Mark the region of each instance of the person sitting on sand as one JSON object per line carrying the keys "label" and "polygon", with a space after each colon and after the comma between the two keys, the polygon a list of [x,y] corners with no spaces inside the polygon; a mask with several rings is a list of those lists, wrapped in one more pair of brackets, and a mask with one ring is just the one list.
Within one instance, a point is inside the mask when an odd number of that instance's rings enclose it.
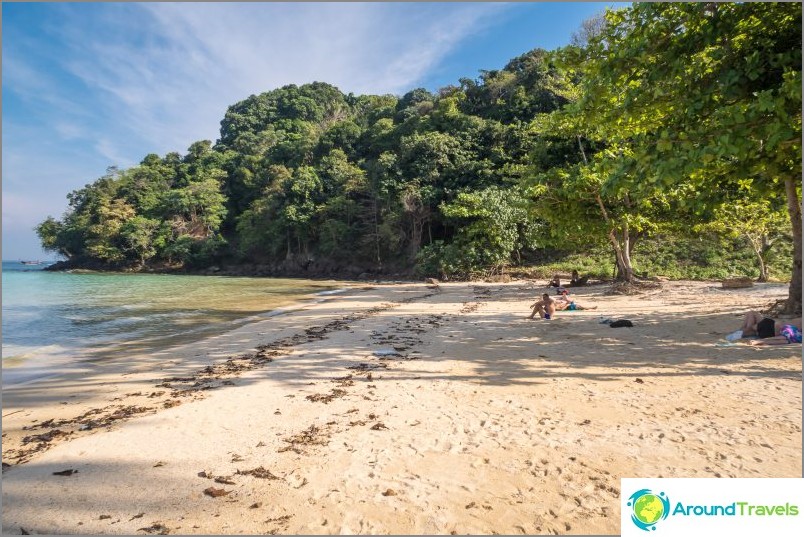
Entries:
{"label": "person sitting on sand", "polygon": [[582,279],[579,275],[579,272],[576,270],[572,270],[572,277],[569,286],[572,287],[584,286],[588,284],[589,276],[584,276]]}
{"label": "person sitting on sand", "polygon": [[556,301],[549,296],[550,295],[546,293],[542,295],[542,300],[538,301],[531,306],[532,310],[532,314],[527,319],[533,319],[537,313],[542,319],[550,320],[556,311]]}
{"label": "person sitting on sand", "polygon": [[561,285],[560,278],[558,274],[556,274],[548,285],[548,287],[561,287]]}
{"label": "person sitting on sand", "polygon": [[564,291],[561,295],[556,301],[555,307],[557,311],[562,311],[566,310],[570,311],[581,310],[592,310],[597,309],[597,306],[584,306],[580,304],[570,297],[568,292]]}

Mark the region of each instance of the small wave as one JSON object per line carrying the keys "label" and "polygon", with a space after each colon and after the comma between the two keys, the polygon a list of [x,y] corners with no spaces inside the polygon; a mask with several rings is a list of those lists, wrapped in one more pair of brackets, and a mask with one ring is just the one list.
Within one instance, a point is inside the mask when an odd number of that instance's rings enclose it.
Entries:
{"label": "small wave", "polygon": [[7,371],[35,368],[34,369],[46,367],[50,364],[68,359],[72,359],[75,355],[76,349],[61,345],[29,346],[4,344],[2,347],[2,362],[4,383]]}
{"label": "small wave", "polygon": [[325,296],[339,294],[347,291],[349,289],[345,288],[338,288],[340,289],[335,289],[322,291],[314,294],[317,296]]}

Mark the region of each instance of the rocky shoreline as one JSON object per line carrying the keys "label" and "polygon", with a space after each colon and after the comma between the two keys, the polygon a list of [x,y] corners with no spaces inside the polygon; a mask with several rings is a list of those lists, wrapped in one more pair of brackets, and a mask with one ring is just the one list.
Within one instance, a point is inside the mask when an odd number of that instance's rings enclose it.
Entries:
{"label": "rocky shoreline", "polygon": [[93,260],[82,259],[59,261],[43,269],[47,271],[92,272],[116,272],[228,276],[239,277],[279,277],[288,278],[358,280],[364,281],[381,279],[388,280],[411,280],[415,275],[413,269],[396,267],[380,270],[370,267],[339,264],[328,261],[302,260],[295,259],[271,263],[242,263],[227,261],[205,267],[193,268],[160,264],[140,266],[117,265],[104,263]]}

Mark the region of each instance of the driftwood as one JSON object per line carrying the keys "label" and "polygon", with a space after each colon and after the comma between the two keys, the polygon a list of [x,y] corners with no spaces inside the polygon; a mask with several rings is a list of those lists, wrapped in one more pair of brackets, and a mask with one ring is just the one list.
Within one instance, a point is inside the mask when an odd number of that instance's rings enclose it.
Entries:
{"label": "driftwood", "polygon": [[753,287],[754,284],[752,279],[747,277],[740,277],[734,278],[726,279],[722,281],[722,287],[725,289],[731,289],[748,288]]}

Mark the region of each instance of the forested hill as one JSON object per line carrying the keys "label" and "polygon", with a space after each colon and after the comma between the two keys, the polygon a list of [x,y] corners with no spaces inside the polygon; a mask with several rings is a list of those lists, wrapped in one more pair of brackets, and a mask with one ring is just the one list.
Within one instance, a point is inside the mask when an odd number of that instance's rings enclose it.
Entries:
{"label": "forested hill", "polygon": [[[506,263],[514,251],[528,247],[531,228],[520,183],[535,148],[541,147],[544,161],[564,162],[566,150],[562,145],[547,144],[531,131],[530,122],[537,115],[554,111],[565,103],[563,78],[547,63],[544,50],[535,50],[511,61],[503,70],[484,72],[478,80],[463,79],[459,87],[445,87],[436,94],[418,88],[399,98],[392,95],[345,95],[334,86],[319,82],[298,86],[292,85],[250,97],[230,107],[222,120],[219,142],[201,141],[192,144],[186,154],[147,155],[137,167],[110,171],[106,176],[69,195],[70,211],[60,222],[50,218],[38,227],[44,245],[68,257],[75,265],[111,268],[145,266],[200,268],[224,262],[262,265],[275,273],[297,273],[301,267],[313,274],[408,271],[431,250],[447,245],[458,270]],[[467,229],[464,224],[471,221],[493,229]],[[477,243],[477,232],[488,236],[489,244]]]}
{"label": "forested hill", "polygon": [[[632,280],[641,263],[669,255],[679,265],[720,263],[722,273],[746,272],[732,255],[754,256],[749,275],[767,278],[774,251],[783,253],[776,262],[791,279],[791,296],[801,309],[801,6],[794,3],[643,3],[587,21],[569,46],[555,51],[534,50],[510,61],[506,66],[433,93],[417,88],[403,95],[347,95],[325,82],[288,86],[248,98],[230,107],[221,122],[220,140],[194,142],[185,154],[147,155],[137,167],[116,170],[68,196],[71,207],[61,220],[50,218],[36,228],[45,248],[66,256],[70,267],[202,270],[213,266],[246,267],[251,273],[302,275],[412,274],[465,277],[539,259],[554,250],[588,254],[607,248],[607,263],[621,279]],[[701,252],[702,236],[727,242]]]}

